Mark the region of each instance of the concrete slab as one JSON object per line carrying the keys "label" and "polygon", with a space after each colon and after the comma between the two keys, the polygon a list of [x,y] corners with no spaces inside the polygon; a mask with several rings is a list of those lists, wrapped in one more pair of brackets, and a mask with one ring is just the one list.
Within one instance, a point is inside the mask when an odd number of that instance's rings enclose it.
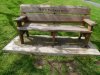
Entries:
{"label": "concrete slab", "polygon": [[8,45],[3,48],[4,51],[9,52],[16,52],[24,54],[28,54],[28,53],[32,54],[36,54],[37,56],[37,54],[44,55],[44,54],[51,55],[100,55],[100,53],[96,47],[90,42],[89,43],[89,48],[85,48],[83,47],[84,43],[84,38],[81,38],[83,39],[79,41],[77,38],[79,37],[67,37],[57,36],[56,39],[57,37],[57,42],[56,42],[54,47],[52,47],[53,42],[52,41],[51,37],[50,36],[42,35],[37,35],[35,36],[30,36],[28,39],[25,35],[24,39],[25,37],[25,44],[20,44],[20,41],[18,36],[13,39]]}

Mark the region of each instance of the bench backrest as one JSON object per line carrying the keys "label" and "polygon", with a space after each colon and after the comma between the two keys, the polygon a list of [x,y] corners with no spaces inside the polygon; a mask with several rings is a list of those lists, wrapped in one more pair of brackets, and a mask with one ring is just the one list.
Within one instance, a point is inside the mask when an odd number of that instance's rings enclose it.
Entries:
{"label": "bench backrest", "polygon": [[22,15],[26,15],[29,21],[38,22],[38,23],[41,22],[48,22],[52,23],[50,22],[57,23],[62,22],[60,23],[65,22],[63,23],[68,22],[83,22],[81,21],[85,18],[89,18],[90,13],[90,9],[86,7],[72,6],[56,6],[42,5],[31,5],[23,4],[20,6],[21,14]]}

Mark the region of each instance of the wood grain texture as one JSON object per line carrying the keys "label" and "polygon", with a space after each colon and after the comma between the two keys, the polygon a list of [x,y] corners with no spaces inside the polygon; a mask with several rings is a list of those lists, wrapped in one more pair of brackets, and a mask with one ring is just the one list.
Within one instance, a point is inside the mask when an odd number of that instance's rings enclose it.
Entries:
{"label": "wood grain texture", "polygon": [[89,19],[84,19],[83,21],[89,25],[92,26],[93,26],[97,24],[93,21]]}
{"label": "wood grain texture", "polygon": [[24,27],[18,27],[18,30],[34,30],[47,31],[63,31],[76,32],[86,32],[90,33],[92,31],[90,31],[86,28],[84,26],[78,25],[59,25],[55,24],[57,25],[53,24],[47,24],[33,23],[28,23],[24,25],[22,26]]}
{"label": "wood grain texture", "polygon": [[84,15],[90,14],[90,9],[86,7],[76,6],[57,6],[43,5],[32,5],[28,4],[30,5],[26,4],[22,4],[20,7],[20,9],[22,13],[25,12],[30,12],[34,13],[32,12],[37,13],[56,13],[69,14],[86,14]]}
{"label": "wood grain texture", "polygon": [[52,22],[50,23],[55,22],[66,22],[64,23],[69,22],[82,22],[84,18],[87,18],[88,20],[89,16],[81,16],[71,15],[67,15],[53,14],[27,14],[27,17],[29,21],[38,22]]}

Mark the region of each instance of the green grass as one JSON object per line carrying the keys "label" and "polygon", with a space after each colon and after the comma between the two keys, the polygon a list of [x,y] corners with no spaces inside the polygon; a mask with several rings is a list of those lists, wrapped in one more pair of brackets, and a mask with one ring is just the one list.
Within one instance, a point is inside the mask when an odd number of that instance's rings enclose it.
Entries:
{"label": "green grass", "polygon": [[[50,75],[50,70],[48,64],[47,64],[42,68],[44,69],[37,69],[37,68],[33,66],[33,64],[35,60],[34,56],[29,55],[25,55],[14,53],[3,53],[2,48],[8,43],[17,35],[16,24],[13,20],[15,17],[19,16],[20,12],[19,9],[19,5],[23,3],[28,4],[41,4],[58,5],[67,5],[82,6],[86,6],[91,8],[91,18],[96,21],[98,25],[94,27],[94,31],[92,35],[91,40],[98,48],[100,51],[100,8],[98,8],[86,3],[81,0],[0,0],[0,75]],[[80,73],[80,75],[100,75],[100,66],[96,65],[95,63],[96,61],[100,61],[100,57],[94,56],[71,56],[67,57],[53,56],[44,56],[45,60],[64,60],[68,61],[69,59],[73,60],[78,64],[77,67],[77,71],[81,72]],[[63,33],[59,33],[59,35],[66,35],[68,34]],[[32,34],[41,34],[39,33],[41,32],[36,32]],[[42,34],[46,34],[48,33],[40,33]]]}
{"label": "green grass", "polygon": [[100,3],[100,0],[92,0],[93,2]]}

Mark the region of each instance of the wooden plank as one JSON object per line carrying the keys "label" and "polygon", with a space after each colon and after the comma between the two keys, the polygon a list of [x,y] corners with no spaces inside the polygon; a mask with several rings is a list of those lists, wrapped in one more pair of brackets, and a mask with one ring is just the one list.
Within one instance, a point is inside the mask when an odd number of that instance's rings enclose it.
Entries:
{"label": "wooden plank", "polygon": [[89,19],[84,19],[84,22],[91,26],[93,26],[97,24],[93,21]]}
{"label": "wooden plank", "polygon": [[19,17],[13,20],[18,21],[22,21],[27,17],[25,16],[21,16]]}
{"label": "wooden plank", "polygon": [[18,30],[34,30],[47,31],[63,31],[76,32],[92,32],[90,31],[86,28],[84,26],[78,25],[59,25],[47,24],[33,23],[28,23],[26,24],[22,27],[18,27]]}
{"label": "wooden plank", "polygon": [[[60,38],[61,41],[65,41],[62,43],[66,43],[61,45],[62,46],[57,45],[53,47],[51,45],[47,45],[48,39],[50,42],[51,37],[49,36],[42,35],[40,36],[34,36],[33,41],[26,38],[28,40],[25,40],[25,44],[20,44],[19,38],[18,36],[11,41],[7,46],[5,46],[3,50],[7,52],[12,52],[26,54],[33,54],[40,55],[38,54],[43,55],[64,55],[62,56],[71,55],[100,55],[100,52],[96,48],[90,41],[89,46],[89,48],[84,48],[78,44],[73,44],[73,42],[77,42],[77,38],[79,37],[69,37],[71,38],[67,37],[63,37],[57,36],[56,39],[57,37],[59,41]],[[46,45],[43,45],[44,42],[46,42]],[[82,43],[84,42],[79,42]],[[40,44],[37,44],[38,43]]]}
{"label": "wooden plank", "polygon": [[30,12],[41,13],[57,13],[70,14],[86,14],[84,15],[90,14],[90,9],[86,7],[78,6],[57,6],[43,5],[32,5],[28,4],[30,5],[26,4],[22,4],[20,7],[21,12],[24,13],[22,12],[26,13],[28,12],[32,13]]}
{"label": "wooden plank", "polygon": [[27,14],[27,17],[29,21],[38,22],[82,22],[84,18],[89,18],[89,16],[82,16],[70,15],[66,15],[52,14]]}

